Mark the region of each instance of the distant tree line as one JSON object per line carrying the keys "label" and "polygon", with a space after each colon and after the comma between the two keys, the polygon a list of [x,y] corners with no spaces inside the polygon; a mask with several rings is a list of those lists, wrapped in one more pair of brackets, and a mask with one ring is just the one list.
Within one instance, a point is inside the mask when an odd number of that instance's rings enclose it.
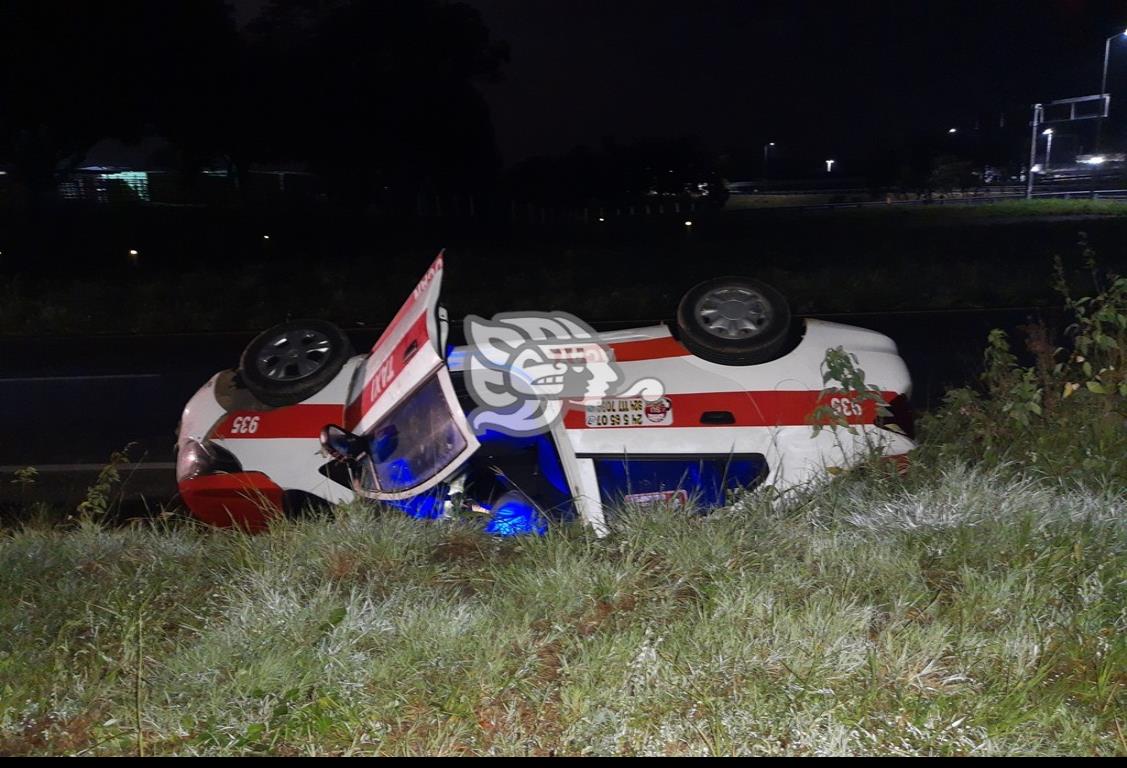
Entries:
{"label": "distant tree line", "polygon": [[1024,171],[1028,150],[1025,125],[1000,126],[984,122],[981,127],[965,128],[952,135],[942,126],[924,134],[905,135],[897,141],[872,148],[864,161],[871,186],[878,188],[895,188],[925,192],[941,192],[978,187],[988,183],[1004,183],[1012,177],[1019,177]]}
{"label": "distant tree line", "polygon": [[515,196],[543,204],[560,206],[579,205],[616,205],[654,198],[696,199],[722,204],[727,195],[721,158],[713,154],[697,139],[689,136],[669,139],[640,139],[625,144],[607,138],[597,150],[582,145],[562,155],[535,157],[516,164],[507,175],[508,188]]}
{"label": "distant tree line", "polygon": [[[415,198],[419,193],[494,192],[545,207],[631,204],[646,199],[689,198],[719,203],[726,199],[724,160],[693,138],[614,141],[520,162],[503,175],[489,111],[479,86],[500,78],[509,58],[508,45],[494,38],[476,9],[453,0],[267,0],[256,19],[239,28],[227,0],[117,0],[97,2],[66,0],[11,0],[0,5],[0,161],[33,207],[54,199],[61,178],[82,164],[90,148],[105,137],[132,141],[160,135],[174,147],[180,185],[190,190],[204,168],[220,162],[237,188],[255,164],[299,165],[318,176],[327,194],[346,206]],[[880,147],[862,164],[873,185],[930,188],[974,185],[984,159],[1008,153],[1016,145],[1010,136],[961,134]]]}
{"label": "distant tree line", "polygon": [[386,188],[420,189],[465,187],[496,176],[500,165],[488,109],[477,85],[498,78],[509,54],[505,44],[493,39],[475,8],[446,0],[269,0],[256,20],[239,30],[225,0],[116,0],[104,3],[31,0],[0,5],[0,158],[34,203],[51,198],[59,177],[78,166],[94,143],[109,136],[129,141],[157,134],[173,143],[185,185],[190,184],[201,168],[221,157],[235,181],[254,163],[302,162],[324,179],[329,194],[362,203]]}

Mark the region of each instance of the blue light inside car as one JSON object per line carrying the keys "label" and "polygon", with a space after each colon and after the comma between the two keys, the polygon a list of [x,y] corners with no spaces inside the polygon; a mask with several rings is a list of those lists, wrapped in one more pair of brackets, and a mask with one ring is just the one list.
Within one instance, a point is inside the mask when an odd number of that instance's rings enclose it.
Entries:
{"label": "blue light inside car", "polygon": [[[400,510],[411,517],[421,519],[434,519],[442,516],[444,512],[445,486],[440,486],[434,491],[406,499],[387,501],[388,505]],[[407,486],[412,485],[414,479],[408,462],[402,458],[390,463],[388,472],[389,476],[397,482]]]}
{"label": "blue light inside car", "polygon": [[[382,463],[394,454],[398,447],[398,434],[394,425],[390,425],[371,439],[371,453],[377,462]],[[401,459],[391,464],[391,472],[405,472],[410,475],[410,469],[405,460]]]}
{"label": "blue light inside car", "polygon": [[407,499],[388,501],[388,505],[400,510],[412,518],[423,519],[435,519],[441,517],[444,512],[445,487],[441,486],[442,490],[424,494]]}
{"label": "blue light inside car", "polygon": [[486,533],[502,537],[509,537],[532,534],[543,537],[547,532],[548,528],[535,506],[521,499],[508,499],[493,510],[493,514],[485,528]]}
{"label": "blue light inside car", "polygon": [[415,484],[413,474],[410,465],[406,459],[398,459],[387,464],[386,470],[386,475],[399,487],[408,488]]}
{"label": "blue light inside car", "polygon": [[479,443],[487,448],[493,445],[503,445],[511,447],[533,447],[536,452],[538,468],[548,482],[558,491],[563,494],[570,493],[558,452],[550,435],[542,434],[531,436],[516,437],[492,430],[484,430],[478,437]]}
{"label": "blue light inside car", "polygon": [[556,448],[550,437],[542,434],[538,436],[537,448],[538,452],[538,467],[548,481],[561,493],[566,495],[570,494],[568,483]]}

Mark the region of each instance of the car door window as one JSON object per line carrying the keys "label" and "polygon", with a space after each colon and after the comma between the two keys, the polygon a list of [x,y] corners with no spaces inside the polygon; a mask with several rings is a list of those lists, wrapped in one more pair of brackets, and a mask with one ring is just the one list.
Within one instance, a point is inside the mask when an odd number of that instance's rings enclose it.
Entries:
{"label": "car door window", "polygon": [[369,451],[362,475],[363,490],[382,495],[402,494],[431,485],[431,481],[458,460],[468,448],[468,441],[453,413],[449,399],[443,389],[440,375],[431,377],[376,424],[367,436]]}

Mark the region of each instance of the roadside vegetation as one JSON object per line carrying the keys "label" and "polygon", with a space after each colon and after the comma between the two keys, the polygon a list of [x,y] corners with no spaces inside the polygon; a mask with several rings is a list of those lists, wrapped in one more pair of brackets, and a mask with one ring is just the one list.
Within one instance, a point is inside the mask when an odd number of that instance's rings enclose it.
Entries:
{"label": "roadside vegetation", "polygon": [[901,194],[891,195],[883,205],[867,193],[848,195],[830,193],[803,195],[734,195],[727,204],[729,210],[747,210],[832,205],[840,206],[827,215],[854,217],[862,216],[895,217],[920,223],[953,223],[998,218],[1127,216],[1127,201],[1119,199],[1093,199],[1078,191],[1076,199],[1044,198],[1030,200],[1010,198],[993,199],[987,194],[978,199],[971,195],[935,193],[929,200]]}
{"label": "roadside vegetation", "polygon": [[1069,324],[1058,339],[1042,324],[1021,327],[1024,338],[1020,349],[1002,330],[991,331],[986,344],[981,386],[955,389],[946,394],[943,406],[923,421],[926,435],[921,456],[939,465],[968,460],[979,466],[1005,468],[1026,475],[1070,483],[1078,487],[1107,487],[1121,493],[1127,491],[1127,278],[1102,270],[1085,238],[1080,244],[1086,292],[1080,293],[1061,259],[1056,262],[1054,287],[1064,305]]}
{"label": "roadside vegetation", "polygon": [[[781,500],[766,490],[736,495],[726,508],[703,518],[675,510],[621,510],[607,539],[567,526],[543,538],[495,540],[474,521],[426,524],[356,504],[323,519],[280,521],[262,536],[204,529],[172,516],[110,526],[113,473],[103,475],[90,503],[62,521],[43,508],[0,537],[0,754],[400,754],[1127,755],[1127,379],[1127,279],[1103,274],[1086,251],[1090,290],[1069,289],[1062,266],[1058,287],[1075,323],[1061,339],[1031,327],[1026,351],[996,333],[988,341],[981,385],[950,392],[943,407],[924,419],[921,449],[907,474],[895,474],[878,461]],[[21,478],[30,497],[38,478],[26,472]]]}
{"label": "roadside vegetation", "polygon": [[1127,216],[1127,201],[1116,199],[1091,199],[1082,196],[1078,199],[1049,198],[1029,200],[1008,200],[979,205],[944,204],[938,207],[926,207],[919,212],[920,216],[978,218],[1011,217],[1015,218],[1032,217],[1073,216],[1096,217],[1103,216],[1120,217]]}
{"label": "roadside vegetation", "polygon": [[65,219],[48,238],[26,232],[23,245],[0,242],[0,334],[18,335],[235,331],[256,332],[290,317],[322,317],[348,328],[385,324],[440,248],[448,247],[450,278],[443,294],[453,317],[536,307],[566,310],[590,321],[650,322],[669,316],[686,287],[721,274],[752,274],[780,288],[800,314],[1059,305],[1044,278],[1053,253],[1068,252],[1075,242],[1078,217],[1111,266],[1127,272],[1127,261],[1120,245],[1127,234],[1127,202],[1046,200],[974,206],[952,205],[850,209],[821,212],[699,212],[687,228],[684,216],[608,218],[604,223],[565,223],[498,234],[487,227],[456,229],[446,221],[408,235],[385,222],[292,216],[282,220],[226,218],[216,212],[191,209],[123,211]]}
{"label": "roadside vegetation", "polygon": [[922,224],[932,223],[936,224],[973,223],[977,220],[1046,218],[1059,217],[1081,217],[1090,218],[1127,216],[1127,201],[1119,199],[1091,199],[1078,192],[1078,199],[1045,198],[1029,200],[1019,199],[1006,199],[983,203],[967,203],[957,199],[937,199],[927,204],[880,208],[843,209],[842,213],[853,216],[880,215],[881,211]]}

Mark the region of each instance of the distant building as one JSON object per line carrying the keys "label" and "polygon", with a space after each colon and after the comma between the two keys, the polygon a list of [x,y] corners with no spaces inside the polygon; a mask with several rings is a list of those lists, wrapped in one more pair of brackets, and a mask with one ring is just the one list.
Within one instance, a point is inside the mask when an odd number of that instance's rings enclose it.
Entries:
{"label": "distant building", "polygon": [[281,163],[251,166],[244,179],[238,179],[225,159],[213,159],[197,172],[190,185],[186,185],[176,149],[164,139],[149,137],[135,143],[127,143],[114,139],[106,139],[97,144],[87,153],[84,164],[67,175],[57,186],[61,199],[106,204],[143,203],[173,205],[199,205],[228,202],[237,195],[265,201],[283,198],[309,198],[319,193],[320,183],[304,163]]}

